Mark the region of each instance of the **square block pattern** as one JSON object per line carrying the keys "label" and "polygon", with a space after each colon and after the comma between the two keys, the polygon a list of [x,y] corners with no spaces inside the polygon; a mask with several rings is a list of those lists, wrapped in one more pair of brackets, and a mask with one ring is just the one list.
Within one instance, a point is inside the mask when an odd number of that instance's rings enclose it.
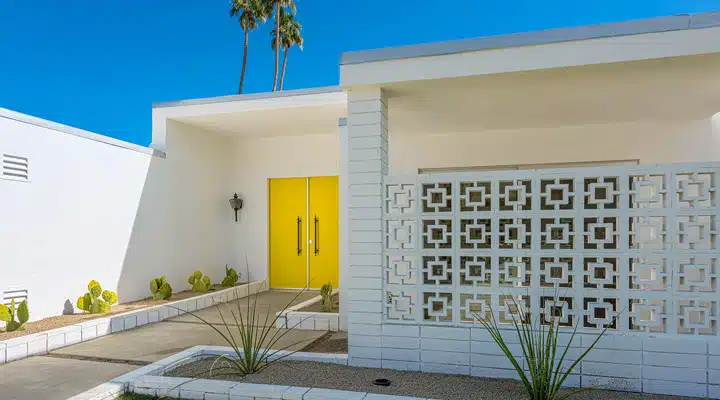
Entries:
{"label": "square block pattern", "polygon": [[718,192],[720,167],[709,163],[519,171],[438,173],[383,178],[383,226],[385,230],[383,288],[383,322],[429,325],[474,326],[492,310],[497,320],[509,324],[520,309],[546,323],[555,314],[562,326],[593,332],[607,325],[611,331],[710,337],[718,337],[720,253],[718,237]]}

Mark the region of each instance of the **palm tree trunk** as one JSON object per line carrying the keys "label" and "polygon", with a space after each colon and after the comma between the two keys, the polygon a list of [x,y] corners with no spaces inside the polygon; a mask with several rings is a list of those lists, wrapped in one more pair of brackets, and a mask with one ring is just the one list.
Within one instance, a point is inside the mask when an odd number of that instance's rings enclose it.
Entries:
{"label": "palm tree trunk", "polygon": [[242,94],[242,92],[247,62],[248,45],[249,35],[249,30],[245,28],[244,33],[244,44],[243,57],[241,73],[239,86],[238,90],[238,94]]}
{"label": "palm tree trunk", "polygon": [[273,87],[272,92],[276,91],[277,87],[277,83],[279,64],[280,37],[280,3],[276,0],[276,11],[275,15],[276,25],[276,38],[275,55],[274,78],[273,83]]}
{"label": "palm tree trunk", "polygon": [[283,86],[286,69],[287,63],[288,52],[289,48],[285,48],[283,54],[283,60],[282,71],[280,77],[279,90],[281,91],[283,90]]}

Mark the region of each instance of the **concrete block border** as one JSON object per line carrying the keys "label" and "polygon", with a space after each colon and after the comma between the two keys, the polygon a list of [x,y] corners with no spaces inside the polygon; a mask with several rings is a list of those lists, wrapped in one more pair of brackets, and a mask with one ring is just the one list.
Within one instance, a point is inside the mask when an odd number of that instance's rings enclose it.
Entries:
{"label": "concrete block border", "polygon": [[[276,324],[276,328],[290,328],[302,330],[329,331],[338,331],[340,326],[340,313],[310,312],[297,311],[317,303],[323,298],[319,295],[289,308],[287,310],[276,313],[277,319]],[[339,293],[339,289],[334,289],[332,295]]]}
{"label": "concrete block border", "polygon": [[245,297],[250,293],[256,293],[268,290],[265,281],[256,281],[230,288],[215,291],[194,297],[105,317],[97,318],[77,324],[10,339],[0,342],[0,365],[9,362],[26,358],[35,355],[42,355],[54,350],[107,335],[120,332],[167,319],[184,313],[209,307],[217,303],[222,303]]}
{"label": "concrete block border", "polygon": [[[125,392],[186,399],[207,399],[222,400],[245,399],[265,400],[270,399],[311,400],[425,400],[417,397],[390,396],[361,392],[277,385],[255,384],[231,381],[195,379],[161,376],[162,372],[169,366],[177,366],[203,358],[227,354],[234,354],[231,348],[216,346],[196,346],[136,370],[73,397],[68,400],[110,400],[115,399]],[[288,355],[289,351],[279,351],[273,356],[283,357],[287,360],[298,360],[335,363],[347,366],[347,355],[341,354],[311,353],[300,352]]]}

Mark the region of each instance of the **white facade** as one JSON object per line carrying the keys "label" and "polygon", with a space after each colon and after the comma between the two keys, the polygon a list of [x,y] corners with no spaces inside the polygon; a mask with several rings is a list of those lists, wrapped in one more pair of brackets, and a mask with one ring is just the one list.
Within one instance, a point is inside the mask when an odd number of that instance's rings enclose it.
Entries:
{"label": "white facade", "polygon": [[[556,289],[571,292],[562,306],[569,324],[582,323],[580,336],[572,345],[570,358],[579,354],[602,325],[627,306],[628,312],[571,375],[570,386],[607,385],[616,389],[720,398],[719,260],[717,191],[720,174],[720,12],[343,54],[340,69],[342,87],[192,100],[156,105],[153,110],[153,149],[167,155],[159,158],[146,149],[117,147],[8,119],[13,131],[31,130],[40,140],[20,133],[0,136],[0,150],[29,155],[31,182],[0,181],[12,194],[0,197],[15,213],[12,226],[1,231],[15,249],[0,253],[0,261],[17,271],[10,286],[27,286],[42,309],[34,312],[50,316],[56,303],[75,298],[90,278],[117,289],[123,302],[145,296],[148,279],[164,273],[180,289],[191,270],[200,269],[218,279],[226,262],[244,274],[246,261],[251,281],[268,278],[268,178],[340,175],[340,221],[341,327],[349,332],[350,365],[506,377],[515,376],[487,334],[469,314],[469,304],[481,304],[503,318],[505,290],[523,298],[532,314],[541,316]],[[236,191],[245,202],[235,223],[227,201]],[[67,269],[67,285],[32,286]],[[564,277],[547,276],[548,264]],[[37,280],[28,278],[25,270],[37,271]],[[103,275],[92,275],[100,263]],[[60,203],[64,212],[51,212]]]}

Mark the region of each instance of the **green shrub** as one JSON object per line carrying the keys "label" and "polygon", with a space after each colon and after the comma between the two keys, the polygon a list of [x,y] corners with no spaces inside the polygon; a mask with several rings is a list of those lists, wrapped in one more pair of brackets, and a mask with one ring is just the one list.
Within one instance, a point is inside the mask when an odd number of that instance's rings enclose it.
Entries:
{"label": "green shrub", "polygon": [[117,303],[118,299],[117,294],[108,290],[104,291],[98,281],[92,280],[88,285],[88,293],[78,298],[76,305],[80,309],[91,313],[92,314],[101,314],[110,312],[111,308],[111,305]]}
{"label": "green shrub", "polygon": [[[0,321],[6,321],[6,331],[8,332],[25,330],[24,325],[29,319],[29,311],[27,303],[27,300],[23,300],[16,309],[14,299],[12,298],[10,307],[0,304]],[[15,318],[16,314],[18,318],[17,322]]]}
{"label": "green shrub", "polygon": [[574,395],[592,389],[588,387],[575,390],[569,390],[561,391],[561,387],[571,372],[585,357],[594,347],[610,326],[616,322],[617,315],[611,324],[606,325],[586,350],[568,367],[563,366],[572,342],[575,338],[579,323],[576,323],[568,342],[564,347],[558,345],[558,340],[560,333],[560,321],[555,312],[550,312],[548,317],[542,316],[533,321],[513,297],[512,309],[517,310],[517,315],[511,313],[513,323],[511,329],[505,330],[506,334],[516,334],[526,363],[525,368],[512,352],[508,346],[503,335],[504,330],[497,321],[492,308],[483,313],[473,313],[473,315],[488,332],[498,346],[505,357],[514,367],[526,391],[528,399],[539,400],[562,400],[567,399]]}
{"label": "green shrub", "polygon": [[328,312],[332,310],[334,303],[332,297],[332,293],[333,289],[332,284],[329,280],[329,282],[321,287],[320,293],[322,298],[321,301],[321,308],[324,312]]}
{"label": "green shrub", "polygon": [[235,285],[239,279],[239,276],[237,272],[232,268],[228,268],[227,264],[225,268],[226,275],[224,279],[222,280],[221,285],[225,287],[230,287],[235,286]]}
{"label": "green shrub", "polygon": [[188,281],[191,286],[192,284],[192,292],[207,292],[211,287],[211,282],[209,276],[205,275],[204,277],[201,271],[197,270],[194,274],[189,277]]}
{"label": "green shrub", "polygon": [[154,300],[168,300],[172,295],[172,288],[169,283],[168,284],[164,275],[159,278],[155,278],[150,281],[150,289],[152,296]]}

